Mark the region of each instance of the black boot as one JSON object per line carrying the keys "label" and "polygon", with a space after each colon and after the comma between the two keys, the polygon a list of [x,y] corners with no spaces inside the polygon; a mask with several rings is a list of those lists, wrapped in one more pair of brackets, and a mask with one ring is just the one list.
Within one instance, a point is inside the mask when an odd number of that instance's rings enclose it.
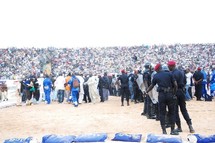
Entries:
{"label": "black boot", "polygon": [[161,125],[162,131],[163,134],[167,134],[165,125]]}
{"label": "black boot", "polygon": [[124,103],[122,102],[121,106],[124,106]]}
{"label": "black boot", "polygon": [[129,106],[129,101],[127,101],[127,106]]}
{"label": "black boot", "polygon": [[173,123],[171,126],[171,130],[170,134],[173,135],[179,135],[179,134],[175,129],[174,130],[175,126]]}
{"label": "black boot", "polygon": [[178,127],[176,130],[178,132],[182,132],[181,123],[176,123]]}
{"label": "black boot", "polygon": [[192,124],[188,124],[190,132],[191,133],[195,133],[195,131],[192,126]]}

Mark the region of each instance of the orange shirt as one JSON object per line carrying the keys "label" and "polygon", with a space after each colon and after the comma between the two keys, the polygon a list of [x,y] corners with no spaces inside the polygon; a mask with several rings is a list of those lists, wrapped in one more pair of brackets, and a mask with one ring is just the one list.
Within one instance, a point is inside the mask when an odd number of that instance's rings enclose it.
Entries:
{"label": "orange shirt", "polygon": [[[71,78],[71,76],[67,76],[65,80],[66,80],[66,83],[68,83],[68,82]],[[70,86],[68,84],[65,88],[65,90],[70,91]]]}

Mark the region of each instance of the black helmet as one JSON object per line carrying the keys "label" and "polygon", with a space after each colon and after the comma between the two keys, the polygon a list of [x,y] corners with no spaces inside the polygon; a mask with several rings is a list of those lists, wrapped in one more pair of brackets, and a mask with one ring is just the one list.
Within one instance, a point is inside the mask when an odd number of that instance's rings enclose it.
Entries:
{"label": "black helmet", "polygon": [[145,63],[144,67],[147,69],[151,68],[151,63],[147,62],[148,63]]}

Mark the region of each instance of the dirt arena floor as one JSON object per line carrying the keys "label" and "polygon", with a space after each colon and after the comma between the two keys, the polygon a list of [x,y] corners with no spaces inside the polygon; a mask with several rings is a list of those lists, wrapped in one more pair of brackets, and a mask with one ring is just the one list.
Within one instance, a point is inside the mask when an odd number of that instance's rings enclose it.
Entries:
{"label": "dirt arena floor", "polygon": [[[132,102],[129,106],[125,106],[121,107],[120,98],[111,96],[107,102],[94,104],[90,103],[82,103],[77,109],[70,104],[64,103],[63,104],[53,103],[50,105],[46,105],[42,103],[38,105],[26,106],[18,107],[14,106],[8,108],[0,109],[0,142],[2,142],[6,139],[16,137],[25,137],[31,136],[35,137],[39,140],[41,140],[42,136],[47,134],[70,135],[77,135],[87,133],[107,133],[109,142],[113,138],[115,133],[119,132],[128,133],[141,133],[143,136],[142,141],[144,141],[146,134],[149,133],[161,134],[160,122],[150,119],[146,119],[146,117],[140,115],[143,109],[143,103],[135,104]],[[187,108],[192,119],[194,129],[196,130],[196,133],[207,135],[215,134],[215,101],[210,102],[198,101],[193,100],[188,102],[187,103]],[[185,140],[189,133],[190,135],[188,127],[185,121],[181,115],[182,126],[183,132],[179,135]],[[170,127],[166,130],[170,133]]]}

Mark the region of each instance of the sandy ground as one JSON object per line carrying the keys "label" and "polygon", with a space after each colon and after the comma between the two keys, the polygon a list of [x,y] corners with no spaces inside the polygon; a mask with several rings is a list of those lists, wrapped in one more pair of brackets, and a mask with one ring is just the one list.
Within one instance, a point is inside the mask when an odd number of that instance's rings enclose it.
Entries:
{"label": "sandy ground", "polygon": [[[2,142],[6,139],[16,137],[25,137],[32,136],[37,138],[41,141],[42,136],[47,134],[70,135],[77,135],[87,133],[108,133],[108,140],[111,140],[116,132],[131,133],[139,133],[143,134],[142,142],[147,134],[150,133],[161,134],[160,122],[150,119],[146,119],[146,117],[140,115],[143,109],[143,103],[135,104],[133,102],[128,106],[121,107],[120,98],[118,97],[110,97],[109,101],[102,103],[98,103],[94,104],[90,103],[83,103],[77,109],[70,104],[62,103],[64,104],[53,103],[50,105],[46,105],[43,103],[37,105],[17,107],[15,106],[8,108],[0,109],[0,142]],[[193,122],[193,126],[197,133],[207,135],[215,134],[215,101],[210,102],[198,101],[193,100],[188,102],[187,103],[187,108],[191,117]],[[183,133],[179,135],[185,140],[189,133],[190,135],[188,127],[185,121],[181,115]],[[170,132],[169,127],[166,131]]]}

